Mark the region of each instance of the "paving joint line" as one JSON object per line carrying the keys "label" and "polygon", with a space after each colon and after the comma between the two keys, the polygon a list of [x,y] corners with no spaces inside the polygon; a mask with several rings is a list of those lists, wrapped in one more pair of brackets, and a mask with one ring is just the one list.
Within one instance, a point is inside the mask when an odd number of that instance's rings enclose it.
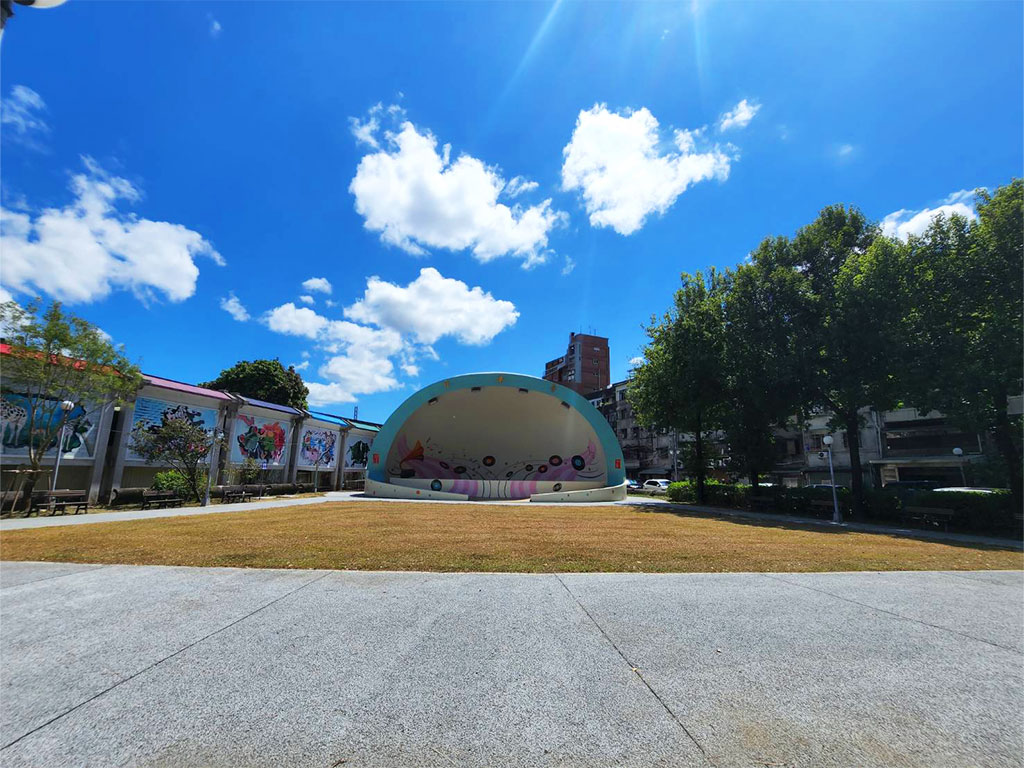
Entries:
{"label": "paving joint line", "polygon": [[215,630],[117,682],[25,733],[8,743],[0,747],[0,751],[5,750],[38,731],[50,725],[89,703],[103,696],[118,687],[153,669],[159,665],[179,655],[212,637],[238,624],[256,614],[331,574],[327,571],[255,609],[243,616]]}
{"label": "paving joint line", "polygon": [[[96,571],[112,567],[115,564],[99,564],[101,565],[70,563],[72,564],[86,566],[77,570],[20,583],[15,585],[5,586],[0,581],[0,590],[14,589],[54,579],[81,574],[87,571]],[[18,561],[4,561],[7,562],[20,562]]]}
{"label": "paving joint line", "polygon": [[698,741],[678,716],[654,689],[644,676],[638,667],[630,660],[588,610],[581,601],[562,579],[560,574],[552,574],[558,581],[573,600],[632,671],[655,698],[661,706],[677,724],[696,747],[709,765],[715,766],[702,744]]}
{"label": "paving joint line", "polygon": [[766,578],[826,595],[842,601],[863,607],[873,611],[891,616],[901,620],[910,622],[951,633],[969,639],[973,640],[1020,655],[1024,655],[1021,650],[982,638],[944,626],[932,623],[916,618],[903,615],[896,612],[865,603],[815,587],[790,581],[771,574],[761,573]]}

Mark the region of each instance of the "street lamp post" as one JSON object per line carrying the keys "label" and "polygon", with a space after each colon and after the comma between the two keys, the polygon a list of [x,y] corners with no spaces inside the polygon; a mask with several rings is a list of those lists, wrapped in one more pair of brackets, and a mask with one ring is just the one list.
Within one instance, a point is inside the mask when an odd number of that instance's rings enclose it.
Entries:
{"label": "street lamp post", "polygon": [[[201,506],[209,506],[212,487],[212,481],[215,470],[213,463],[214,447],[218,445],[224,438],[224,431],[216,427],[213,431],[210,451],[209,454],[207,487],[202,501]],[[219,449],[217,458],[219,463]]]}
{"label": "street lamp post", "polygon": [[963,487],[967,487],[966,477],[964,468],[963,449],[959,447],[955,447],[952,452],[959,460],[959,466]]}
{"label": "street lamp post", "polygon": [[62,412],[62,421],[60,430],[57,441],[55,465],[51,486],[51,493],[56,491],[57,479],[66,435],[67,419],[68,415],[75,407],[75,403],[69,400],[65,400],[60,403],[60,408]]}
{"label": "street lamp post", "polygon": [[831,486],[833,500],[834,512],[833,522],[838,523],[842,522],[841,514],[838,503],[837,492],[835,482],[834,470],[832,454],[832,449],[833,439],[831,435],[825,435],[822,441],[826,448],[828,456]]}

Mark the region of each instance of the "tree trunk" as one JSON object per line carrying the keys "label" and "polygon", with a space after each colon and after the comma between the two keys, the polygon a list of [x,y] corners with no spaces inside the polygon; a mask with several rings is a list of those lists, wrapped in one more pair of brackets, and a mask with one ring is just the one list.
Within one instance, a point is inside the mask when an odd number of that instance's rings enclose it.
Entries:
{"label": "tree trunk", "polygon": [[748,475],[751,487],[756,491],[759,485],[759,473],[755,465],[748,463]]}
{"label": "tree trunk", "polygon": [[863,478],[861,464],[859,438],[859,422],[856,411],[847,414],[845,420],[847,441],[850,457],[851,483],[851,510],[853,519],[861,519],[863,511]]}
{"label": "tree trunk", "polygon": [[705,465],[703,451],[702,426],[701,421],[698,417],[697,423],[695,453],[697,492],[697,498],[698,504],[705,504]]}
{"label": "tree trunk", "polygon": [[1007,399],[1005,393],[996,391],[993,396],[996,413],[996,422],[994,432],[995,443],[1007,467],[1013,509],[1018,512],[1024,507],[1024,478],[1022,478],[1022,460],[1020,452],[1014,442],[1013,437],[1013,430],[1007,412]]}

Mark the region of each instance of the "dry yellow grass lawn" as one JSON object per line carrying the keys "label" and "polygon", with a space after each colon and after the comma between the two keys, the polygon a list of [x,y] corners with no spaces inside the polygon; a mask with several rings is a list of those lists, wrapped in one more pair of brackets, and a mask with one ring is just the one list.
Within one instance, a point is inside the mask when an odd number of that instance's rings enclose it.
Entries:
{"label": "dry yellow grass lawn", "polygon": [[0,533],[0,555],[3,559],[102,563],[384,570],[547,572],[615,571],[660,572],[1018,569],[1024,567],[1024,554],[1006,549],[954,545],[876,534],[832,532],[819,528],[755,523],[654,511],[640,507],[563,507],[381,503],[363,501],[102,524],[77,525]]}

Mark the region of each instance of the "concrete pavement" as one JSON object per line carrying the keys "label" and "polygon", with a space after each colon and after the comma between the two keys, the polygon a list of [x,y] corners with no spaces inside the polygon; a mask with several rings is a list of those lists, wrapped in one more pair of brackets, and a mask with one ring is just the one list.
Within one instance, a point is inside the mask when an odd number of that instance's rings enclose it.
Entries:
{"label": "concrete pavement", "polygon": [[506,766],[1018,766],[1024,745],[1024,649],[1021,572],[781,574],[462,574],[301,571],[4,563],[0,565],[2,684],[0,762],[5,766],[113,765]]}

